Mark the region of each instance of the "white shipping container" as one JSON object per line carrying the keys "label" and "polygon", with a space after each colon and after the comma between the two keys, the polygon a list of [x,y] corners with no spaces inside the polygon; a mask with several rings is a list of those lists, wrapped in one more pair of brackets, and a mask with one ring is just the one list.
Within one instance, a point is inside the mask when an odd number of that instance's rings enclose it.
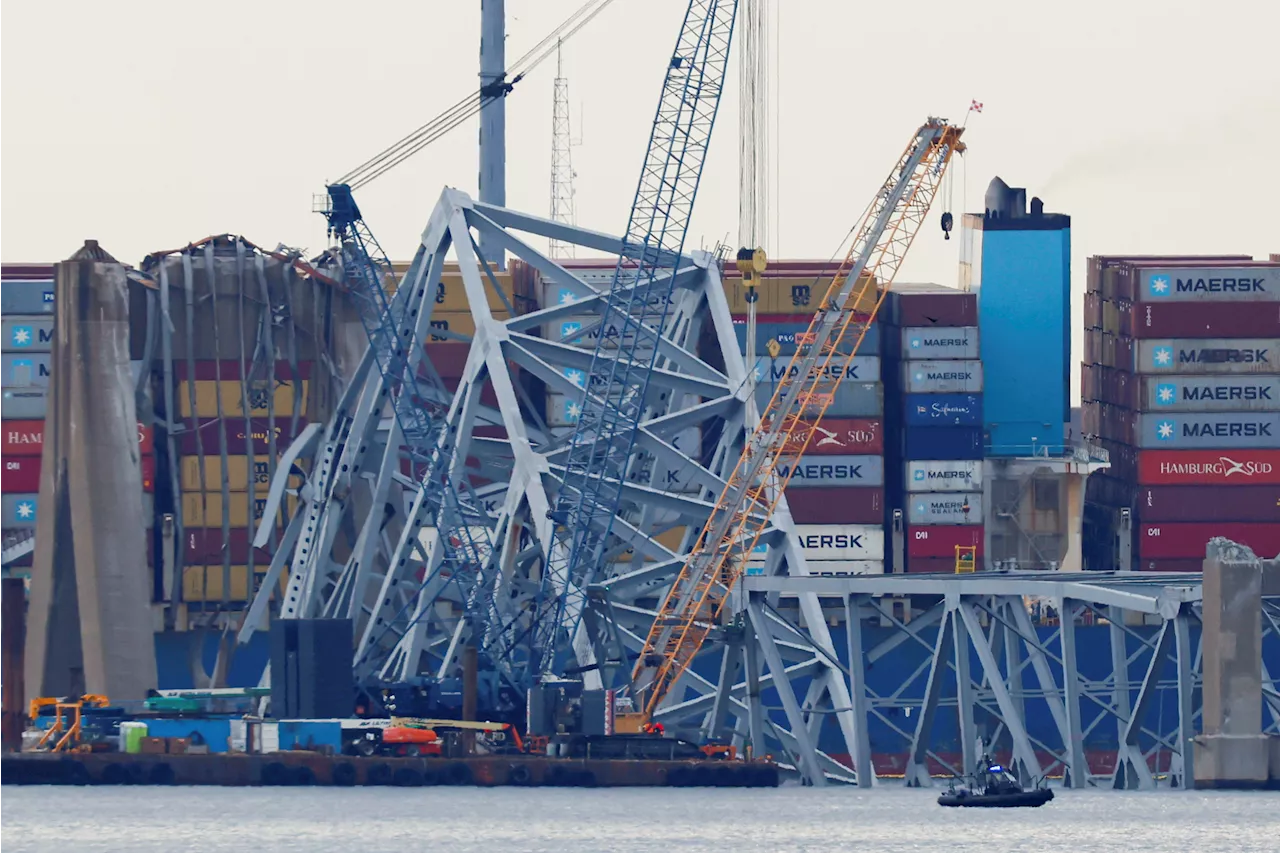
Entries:
{"label": "white shipping container", "polygon": [[927,493],[916,493],[908,501],[908,522],[914,525],[981,525],[984,519],[982,493],[959,493],[949,494]]}
{"label": "white shipping container", "polygon": [[958,460],[956,461],[913,461],[906,463],[906,483],[908,492],[973,492],[981,490],[983,462],[979,460]]}
{"label": "white shipping container", "polygon": [[874,561],[870,560],[855,561],[823,560],[807,561],[808,572],[813,576],[836,576],[859,575],[884,574],[884,564],[883,560]]}
{"label": "white shipping container", "polygon": [[1136,299],[1141,302],[1155,302],[1166,301],[1267,302],[1280,300],[1280,266],[1265,267],[1217,267],[1197,268],[1175,267],[1140,270]]}
{"label": "white shipping container", "polygon": [[1138,341],[1138,369],[1139,373],[1198,374],[1222,373],[1239,374],[1269,374],[1280,373],[1280,338],[1237,338],[1233,339],[1171,339]]}
{"label": "white shipping container", "polygon": [[903,360],[974,360],[980,357],[977,327],[932,328],[924,327],[909,327],[901,329],[901,350]]}
{"label": "white shipping container", "polygon": [[795,527],[806,561],[818,560],[859,561],[865,560],[884,561],[884,529],[878,525],[810,525],[802,524]]}
{"label": "white shipping container", "polygon": [[902,367],[903,386],[907,393],[981,393],[983,389],[983,379],[982,362],[973,360],[961,361],[916,361],[904,363]]}

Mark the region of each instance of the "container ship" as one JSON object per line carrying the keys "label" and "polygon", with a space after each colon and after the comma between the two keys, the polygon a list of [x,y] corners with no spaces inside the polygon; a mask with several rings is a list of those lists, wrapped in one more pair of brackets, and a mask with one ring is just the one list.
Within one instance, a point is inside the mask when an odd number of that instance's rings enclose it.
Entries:
{"label": "container ship", "polygon": [[[988,191],[985,213],[964,216],[960,286],[896,284],[845,370],[844,379],[786,493],[810,571],[822,575],[979,572],[1013,568],[1059,571],[1198,571],[1208,537],[1227,536],[1268,555],[1280,551],[1280,263],[1246,257],[1092,257],[1088,263],[1081,411],[1074,422],[1071,402],[1070,219],[996,179]],[[266,634],[232,642],[297,505],[291,498],[263,525],[268,490],[282,465],[299,487],[309,472],[286,452],[308,426],[327,422],[360,350],[340,291],[296,258],[277,259],[229,286],[196,262],[192,289],[171,293],[172,353],[157,353],[157,322],[133,281],[127,337],[138,395],[137,438],[159,688],[255,687],[270,657]],[[33,562],[44,444],[56,311],[52,265],[3,265],[3,516],[6,577],[22,577]],[[740,275],[727,264],[722,277],[739,346],[762,404],[769,400],[836,269],[827,261],[775,260],[759,286],[752,333]],[[930,649],[904,642],[867,667],[867,685],[885,701],[868,723],[873,762],[880,775],[900,775],[925,680],[907,680],[929,661]],[[447,266],[439,282],[426,354],[447,388],[455,389],[466,363],[473,326],[459,270]],[[498,275],[492,310],[509,317],[559,303],[557,287],[519,260]],[[150,255],[138,268],[149,278],[179,280],[193,260],[273,257],[239,238],[221,236],[176,253]],[[1082,675],[1102,680],[1112,667],[1107,628],[1083,624],[1075,634]],[[1089,725],[1100,712],[1084,706],[1085,753],[1092,769],[1105,773],[1116,761],[1116,727]],[[520,392],[540,401],[548,428],[569,430],[574,424],[573,400],[521,375]],[[1027,699],[1028,736],[1053,742],[1057,726],[1044,699]],[[944,713],[933,736],[938,756],[950,761],[961,753],[956,719]],[[271,306],[289,306],[265,323],[246,317],[243,297],[254,290]],[[571,319],[541,332],[590,349],[608,327],[574,338]],[[614,262],[581,260],[565,263],[583,278],[609,279]],[[819,730],[819,748],[845,762],[832,719]],[[847,648],[843,615],[832,611],[828,624],[839,655]],[[1155,713],[1176,714],[1176,690],[1161,690]],[[686,453],[715,445],[698,427],[688,433]],[[863,626],[872,646],[897,630],[886,623]],[[200,301],[212,302],[213,325],[193,321]],[[909,622],[912,602],[897,601],[891,612]],[[1053,634],[1055,615],[1046,609],[1039,632]],[[679,470],[655,475],[678,490]],[[1132,631],[1149,639],[1156,627],[1134,624]]]}

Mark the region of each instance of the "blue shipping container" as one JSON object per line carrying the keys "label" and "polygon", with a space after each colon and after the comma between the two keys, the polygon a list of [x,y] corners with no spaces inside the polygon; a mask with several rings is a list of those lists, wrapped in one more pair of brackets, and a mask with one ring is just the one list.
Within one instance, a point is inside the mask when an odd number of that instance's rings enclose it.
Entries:
{"label": "blue shipping container", "polygon": [[342,750],[342,737],[341,722],[337,720],[281,720],[278,724],[278,735],[279,749],[284,750],[301,749],[340,754]]}
{"label": "blue shipping container", "polygon": [[192,743],[197,745],[206,744],[210,753],[226,753],[229,748],[228,742],[231,732],[229,718],[218,718],[182,717],[180,718],[149,718],[145,720],[147,724],[147,736],[166,738],[190,738]]}
{"label": "blue shipping container", "polygon": [[[807,332],[811,322],[807,319],[793,323],[768,323],[758,322],[756,328],[756,355],[769,355],[767,347],[770,340],[776,340],[781,347],[780,355],[793,355],[796,351],[796,335]],[[880,355],[880,328],[878,324],[872,324],[868,329],[858,350],[859,355]],[[745,352],[747,324],[745,320],[735,319],[733,325],[740,352]],[[851,329],[842,343],[841,350],[846,352],[851,349],[856,338]]]}
{"label": "blue shipping container", "polygon": [[979,427],[908,427],[904,432],[905,456],[913,460],[966,460],[983,458],[984,447],[983,430]]}
{"label": "blue shipping container", "polygon": [[982,426],[982,399],[980,395],[972,394],[910,394],[904,396],[904,412],[907,426]]}

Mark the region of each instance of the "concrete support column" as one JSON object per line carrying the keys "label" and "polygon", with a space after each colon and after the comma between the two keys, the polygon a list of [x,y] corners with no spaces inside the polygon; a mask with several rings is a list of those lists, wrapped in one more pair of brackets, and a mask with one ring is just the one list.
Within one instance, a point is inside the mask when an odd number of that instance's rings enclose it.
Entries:
{"label": "concrete support column", "polygon": [[1068,473],[1065,477],[1066,502],[1064,548],[1060,567],[1061,571],[1083,571],[1082,545],[1084,504],[1088,474]]}
{"label": "concrete support column", "polygon": [[1265,786],[1268,778],[1268,739],[1262,732],[1262,598],[1265,587],[1280,586],[1280,562],[1260,560],[1248,549],[1220,539],[1210,541],[1204,566],[1202,655],[1203,663],[1203,734],[1195,738],[1192,777],[1197,788]]}
{"label": "concrete support column", "polygon": [[33,695],[105,694],[113,701],[143,700],[157,682],[141,476],[138,422],[130,360],[128,283],[123,267],[91,241],[71,259],[58,265],[55,302],[57,309],[49,414],[46,418],[40,505],[32,581],[31,623],[40,627],[31,637],[26,661],[27,687]]}

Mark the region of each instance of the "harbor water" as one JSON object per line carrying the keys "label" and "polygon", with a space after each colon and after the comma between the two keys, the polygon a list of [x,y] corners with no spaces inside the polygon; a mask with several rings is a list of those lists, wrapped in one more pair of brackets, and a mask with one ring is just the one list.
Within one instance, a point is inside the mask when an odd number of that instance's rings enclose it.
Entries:
{"label": "harbor water", "polygon": [[1039,810],[944,809],[934,804],[939,789],[913,791],[890,786],[869,792],[840,787],[816,790],[790,786],[771,791],[638,789],[623,790],[475,788],[411,789],[77,788],[5,786],[1,802],[4,852],[63,850],[143,853],[181,851],[234,852],[397,850],[484,851],[554,851],[560,853],[711,851],[973,851],[1054,849],[1079,853],[1111,851],[1275,851],[1280,837],[1280,795],[1275,793],[1058,791],[1057,799]]}

